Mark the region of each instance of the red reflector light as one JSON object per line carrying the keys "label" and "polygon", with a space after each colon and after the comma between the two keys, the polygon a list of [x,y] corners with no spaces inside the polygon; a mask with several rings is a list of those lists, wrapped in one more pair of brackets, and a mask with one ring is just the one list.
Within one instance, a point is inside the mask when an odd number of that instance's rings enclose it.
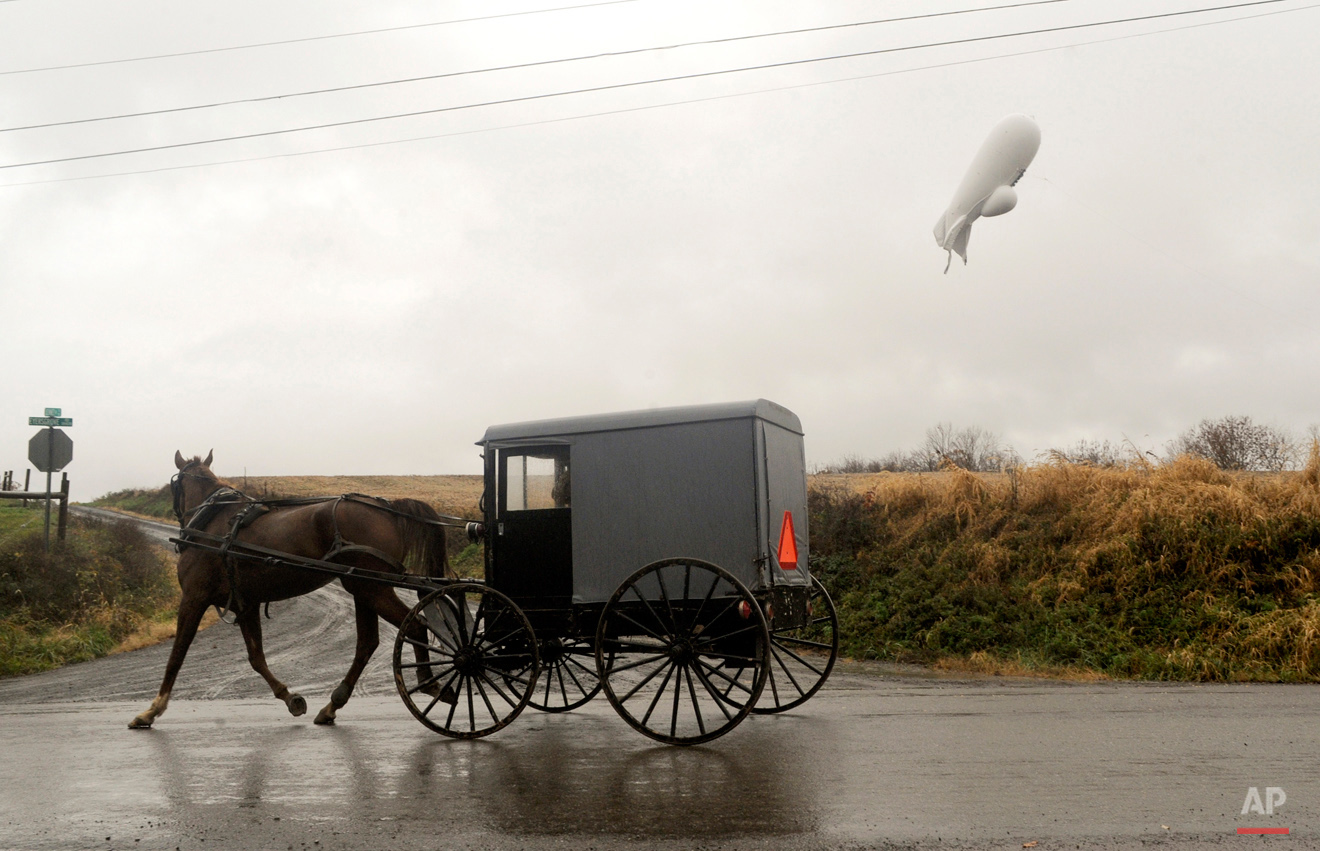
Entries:
{"label": "red reflector light", "polygon": [[783,519],[777,557],[781,570],[794,570],[798,568],[798,554],[795,534],[791,512],[786,510]]}
{"label": "red reflector light", "polygon": [[737,610],[740,616],[744,619],[749,619],[752,611],[749,603],[745,599],[738,604]]}

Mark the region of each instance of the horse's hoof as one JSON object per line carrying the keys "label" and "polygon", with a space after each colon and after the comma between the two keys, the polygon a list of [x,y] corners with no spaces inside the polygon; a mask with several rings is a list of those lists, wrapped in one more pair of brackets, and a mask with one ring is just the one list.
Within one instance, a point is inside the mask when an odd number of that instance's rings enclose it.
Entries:
{"label": "horse's hoof", "polygon": [[292,695],[287,703],[290,713],[295,717],[304,715],[307,711],[307,705],[305,699],[300,695]]}
{"label": "horse's hoof", "polygon": [[335,719],[334,715],[330,714],[328,706],[326,709],[321,710],[314,720],[314,723],[318,725],[335,725]]}
{"label": "horse's hoof", "polygon": [[129,729],[150,729],[153,723],[151,719],[146,719],[141,716],[137,716],[128,725]]}

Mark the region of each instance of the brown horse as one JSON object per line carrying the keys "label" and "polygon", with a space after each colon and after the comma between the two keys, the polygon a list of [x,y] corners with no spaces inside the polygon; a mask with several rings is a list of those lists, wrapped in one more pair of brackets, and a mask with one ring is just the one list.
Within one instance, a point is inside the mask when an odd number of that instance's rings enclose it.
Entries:
{"label": "brown horse", "polygon": [[[388,501],[360,497],[319,501],[311,504],[270,506],[235,535],[238,543],[377,571],[398,572],[398,566],[410,558],[422,574],[439,578],[448,574],[444,530],[434,509],[422,502],[406,499]],[[147,728],[165,711],[174,682],[207,607],[225,607],[235,613],[252,665],[295,717],[306,713],[306,701],[272,674],[264,659],[259,612],[261,604],[306,594],[331,582],[333,575],[251,559],[227,557],[213,549],[185,545],[176,565],[181,592],[176,635],[160,690],[148,709],[133,718],[130,728]],[[182,538],[190,531],[223,537],[236,527],[235,516],[254,502],[217,478],[210,469],[213,453],[186,461],[177,451],[174,459],[178,472],[171,483]],[[318,724],[334,724],[336,712],[346,704],[358,679],[379,641],[379,616],[398,627],[409,610],[391,586],[345,576],[339,580],[354,599],[357,633],[356,653],[347,674],[314,721]]]}

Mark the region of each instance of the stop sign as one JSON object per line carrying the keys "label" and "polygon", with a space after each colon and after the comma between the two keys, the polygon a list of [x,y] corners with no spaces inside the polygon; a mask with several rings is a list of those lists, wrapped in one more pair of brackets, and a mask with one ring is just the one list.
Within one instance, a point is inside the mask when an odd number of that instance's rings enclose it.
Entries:
{"label": "stop sign", "polygon": [[61,471],[73,458],[73,442],[61,429],[49,428],[39,431],[29,442],[29,460],[38,471],[49,473]]}

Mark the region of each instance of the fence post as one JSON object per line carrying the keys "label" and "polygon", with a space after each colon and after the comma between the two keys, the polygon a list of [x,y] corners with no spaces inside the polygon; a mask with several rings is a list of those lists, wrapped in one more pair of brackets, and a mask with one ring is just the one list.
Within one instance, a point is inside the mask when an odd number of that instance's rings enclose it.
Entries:
{"label": "fence post", "polygon": [[[30,492],[30,481],[31,469],[29,468],[25,470],[25,475],[24,492]],[[23,508],[28,508],[28,500],[24,499],[23,502]]]}
{"label": "fence post", "polygon": [[65,536],[67,523],[68,507],[69,481],[67,473],[63,473],[62,476],[60,498],[60,506],[58,516],[57,538],[61,541],[65,540]]}

